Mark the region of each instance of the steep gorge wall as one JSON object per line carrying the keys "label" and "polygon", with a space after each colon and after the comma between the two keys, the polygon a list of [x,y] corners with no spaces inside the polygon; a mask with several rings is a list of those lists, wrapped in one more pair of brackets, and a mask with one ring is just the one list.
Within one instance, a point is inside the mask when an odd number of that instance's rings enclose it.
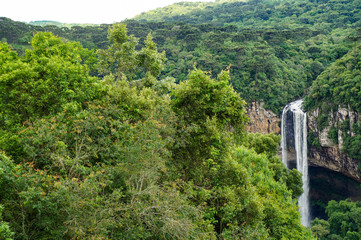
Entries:
{"label": "steep gorge wall", "polygon": [[[328,126],[321,130],[318,127],[317,120],[320,114],[320,110],[316,109],[308,113],[308,126],[309,132],[312,131],[318,139],[320,144],[320,147],[308,145],[309,153],[309,161],[310,165],[322,167],[341,173],[356,180],[356,181],[361,182],[361,180],[359,172],[358,161],[349,157],[342,151],[343,143],[343,139],[341,130],[338,130],[338,142],[336,145],[329,137],[329,133],[332,126],[336,127],[338,125],[342,124],[343,121],[350,120],[350,127],[356,122],[361,120],[359,114],[347,108],[344,108],[339,106],[337,110],[328,114]],[[352,127],[350,133],[352,136]]]}

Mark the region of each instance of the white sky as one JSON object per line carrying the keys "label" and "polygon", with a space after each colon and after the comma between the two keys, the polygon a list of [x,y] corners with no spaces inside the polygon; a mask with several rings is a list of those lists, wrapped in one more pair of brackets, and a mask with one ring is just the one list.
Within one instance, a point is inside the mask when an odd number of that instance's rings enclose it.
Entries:
{"label": "white sky", "polygon": [[[125,19],[129,19],[143,12],[166,6],[176,2],[181,2],[182,0],[56,0],[6,0],[1,2],[0,11],[0,17],[6,17],[16,21],[22,21],[27,22],[39,20],[51,20],[66,23],[112,23],[121,21]],[[207,2],[211,2],[215,0],[199,0],[197,1]],[[182,1],[192,2],[196,2],[197,0],[184,0]]]}

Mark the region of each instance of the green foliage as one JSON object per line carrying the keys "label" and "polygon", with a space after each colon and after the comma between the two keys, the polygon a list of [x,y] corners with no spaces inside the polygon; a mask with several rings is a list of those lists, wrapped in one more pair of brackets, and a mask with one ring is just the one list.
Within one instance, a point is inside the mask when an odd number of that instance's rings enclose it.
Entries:
{"label": "green foliage", "polygon": [[321,131],[325,128],[329,126],[329,118],[328,114],[322,114],[318,117],[317,122],[317,126],[320,131]]}
{"label": "green foliage", "polygon": [[204,181],[202,171],[206,171],[207,167],[216,167],[218,159],[224,154],[227,148],[227,140],[232,130],[241,136],[244,129],[244,124],[247,120],[244,107],[245,103],[228,83],[229,79],[229,74],[226,70],[220,73],[217,80],[212,78],[207,74],[200,70],[196,69],[189,73],[189,79],[179,84],[172,92],[172,107],[178,119],[177,129],[180,141],[174,148],[174,156],[178,164],[180,164],[179,168],[183,169],[185,176],[190,176],[195,178],[200,182]]}
{"label": "green foliage", "polygon": [[7,222],[2,221],[2,214],[3,208],[0,204],[0,238],[6,240],[10,240],[14,239],[12,238],[14,234],[11,230]]}
{"label": "green foliage", "polygon": [[1,45],[1,54],[0,87],[1,91],[0,98],[0,103],[2,115],[0,120],[3,126],[9,128],[21,124],[29,119],[43,116],[63,111],[75,112],[81,109],[83,103],[95,98],[98,94],[99,88],[96,84],[97,79],[89,75],[89,71],[95,59],[94,53],[82,48],[79,43],[64,42],[59,38],[55,37],[50,33],[37,33],[31,42],[32,46],[32,50],[27,50],[25,56],[21,57],[17,57],[5,43]]}
{"label": "green foliage", "polygon": [[[331,112],[332,108],[345,107],[350,110],[358,112],[361,110],[360,104],[360,92],[359,90],[361,70],[360,65],[360,56],[358,53],[360,50],[360,46],[357,46],[355,41],[354,49],[337,61],[330,67],[325,70],[317,79],[313,84],[308,95],[305,97],[305,107],[307,111],[318,107],[324,110],[324,112],[318,119],[318,126],[320,130],[329,124],[328,114]],[[336,127],[330,127],[329,136],[334,143],[338,144],[338,127],[341,131],[343,142],[342,150],[349,156],[354,159],[361,160],[361,153],[359,149],[361,140],[358,121],[354,126],[350,126],[350,120],[346,119]]]}
{"label": "green foliage", "polygon": [[359,121],[352,126],[352,129],[353,135],[350,134],[350,122],[346,120],[342,123],[346,125],[347,126],[343,126],[343,129],[341,128],[343,132],[344,136],[343,151],[344,151],[351,157],[360,161],[361,161],[361,151],[359,147],[361,142],[361,129]]}
{"label": "green foliage", "polygon": [[316,148],[320,148],[321,146],[320,141],[319,143],[319,138],[316,134],[315,132],[311,131],[309,131],[307,139],[308,143],[312,144],[310,145],[316,147]]}
{"label": "green foliage", "polygon": [[322,239],[330,233],[330,223],[325,220],[316,218],[312,221],[312,225],[311,229],[313,233],[318,239]]}
{"label": "green foliage", "polygon": [[[361,46],[355,46],[354,50],[350,52],[336,62],[322,73],[313,84],[308,95],[305,99],[305,106],[307,110],[313,109],[317,107],[324,108],[326,113],[319,118],[320,125],[321,129],[327,125],[329,120],[327,116],[331,110],[330,106],[342,107],[346,107],[350,110],[358,112],[361,110],[360,103],[361,102],[360,95],[361,71],[360,64],[361,60],[360,55],[356,52],[360,51]],[[359,149],[361,141],[359,126],[358,121],[354,126],[350,126],[350,119],[346,119],[340,124],[339,128],[341,131],[343,139],[343,151],[349,155],[353,159],[361,160],[361,153]],[[332,127],[329,132],[329,136],[333,141],[334,143],[338,143],[338,129]]]}
{"label": "green foliage", "polygon": [[[133,21],[127,21],[127,31],[136,36],[135,40],[140,39],[139,44],[132,43],[134,37],[128,36],[127,50],[123,52],[134,52],[131,45],[137,45],[135,53],[145,46],[144,42],[150,31],[161,52],[166,50],[168,60],[160,77],[174,77],[178,82],[186,79],[195,62],[200,69],[217,73],[231,65],[231,83],[247,102],[263,100],[268,109],[279,112],[284,105],[296,98],[302,97],[305,93],[305,89],[309,87],[314,79],[331,63],[345,54],[352,45],[345,40],[352,30],[339,28],[332,31],[326,31],[324,26],[319,26],[311,29],[298,25],[290,26],[286,24],[280,28],[279,21],[285,20],[282,18],[277,21],[277,28],[254,29],[233,26],[216,26],[210,24],[192,25],[181,23],[140,23]],[[105,49],[114,56],[116,49],[108,44],[106,37],[107,25],[96,26],[64,28],[40,28],[35,31],[45,30],[68,39],[79,41],[88,48],[94,48]],[[144,72],[146,64],[139,62],[140,66],[130,70],[129,66],[130,62],[135,62],[134,55],[130,54],[122,66],[124,74],[129,73],[128,79],[142,79],[143,83],[138,82],[137,84],[152,85],[156,80],[152,77],[156,73]],[[118,57],[102,61],[100,65],[100,72],[107,74],[111,72],[116,75]],[[19,23],[4,21],[15,28],[23,29],[24,38],[33,32],[27,32],[32,26],[27,28]],[[153,55],[152,59],[163,59],[160,53]],[[153,66],[159,66],[159,61],[153,61]],[[123,51],[117,51],[118,56]],[[4,34],[5,39],[8,34]]]}
{"label": "green foliage", "polygon": [[[107,25],[82,27],[78,26],[69,28],[46,27],[35,31],[43,30],[50,31],[59,36],[69,39],[79,41],[86,47],[91,48],[108,49],[104,52],[99,71],[103,74],[113,73],[117,78],[121,71],[131,80],[140,80],[136,84],[150,86],[156,82],[153,75],[157,75],[164,59],[164,55],[153,51],[153,55],[146,64],[141,62],[143,57],[139,56],[138,66],[132,69],[128,67],[138,59],[132,53],[139,52],[141,48],[148,49],[144,43],[150,31],[159,49],[166,52],[168,60],[160,77],[174,77],[177,82],[185,80],[196,62],[198,69],[217,73],[231,65],[231,82],[233,86],[247,102],[254,101],[265,101],[265,107],[276,112],[280,112],[283,106],[293,100],[304,96],[307,89],[321,72],[333,62],[349,51],[352,46],[347,37],[352,31],[348,24],[337,24],[337,28],[331,29],[321,24],[335,18],[323,17],[323,23],[318,24],[319,19],[313,21],[313,27],[309,24],[303,25],[300,14],[288,16],[286,8],[301,13],[305,6],[311,7],[312,13],[307,19],[314,18],[317,14],[325,12],[318,5],[313,2],[301,4],[297,2],[288,3],[282,2],[269,2],[264,6],[265,2],[253,1],[245,3],[235,1],[231,2],[220,2],[216,4],[222,14],[222,18],[228,18],[240,26],[219,24],[216,19],[212,22],[195,25],[180,23],[149,22],[141,23],[131,20],[126,22],[129,33],[137,37],[129,36],[122,50],[116,50],[114,41],[111,48],[106,40]],[[279,6],[283,6],[280,15],[276,14],[272,19],[276,27],[256,28],[248,29],[252,25],[262,26],[263,18],[252,19],[253,14],[259,11],[267,11],[267,15],[280,10]],[[24,29],[22,39],[31,36],[32,32],[27,31],[34,26],[17,26],[21,23],[8,23],[15,28]],[[215,3],[202,3],[206,8],[199,9],[195,12],[196,20],[201,19],[199,16],[208,11]],[[352,2],[334,5],[338,9],[353,8]],[[125,59],[121,65],[123,69],[117,73],[117,61]],[[183,5],[192,8],[193,3],[187,3]],[[214,17],[213,13],[207,14],[207,18]],[[248,11],[245,18],[238,17]],[[123,57],[119,58],[114,56],[123,53]],[[133,42],[139,38],[139,45]],[[288,24],[294,21],[299,22],[292,25]],[[9,38],[8,34],[4,34],[4,38]],[[241,14],[237,11],[244,8]],[[233,10],[238,13],[233,16]],[[359,13],[352,13],[357,17]],[[232,6],[237,8],[227,9]],[[130,54],[126,58],[124,54]],[[137,46],[135,50],[132,45]]]}
{"label": "green foliage", "polygon": [[223,126],[230,126],[237,130],[243,130],[246,119],[244,107],[245,103],[229,84],[230,77],[228,71],[222,71],[218,76],[217,80],[213,79],[207,74],[200,70],[196,69],[190,72],[188,80],[179,84],[172,93],[173,98],[171,102],[176,113],[183,118],[186,124],[195,123],[200,124],[207,119],[217,118],[217,121]]}
{"label": "green foliage", "polygon": [[[143,20],[164,20],[173,23],[127,21],[127,27],[123,24],[93,26],[45,27],[32,26],[2,18],[0,22],[0,40],[10,44],[21,54],[20,58],[6,43],[0,43],[0,96],[1,120],[0,145],[11,158],[2,155],[1,164],[6,171],[0,173],[0,204],[4,206],[3,217],[0,221],[0,237],[3,225],[8,238],[13,230],[15,239],[279,239],[312,239],[310,232],[301,227],[295,199],[302,193],[301,174],[295,170],[288,171],[276,155],[279,138],[274,135],[246,134],[244,130],[245,117],[243,97],[246,101],[263,101],[268,109],[279,112],[285,104],[308,93],[306,108],[321,107],[323,111],[318,123],[321,129],[328,125],[329,102],[360,111],[359,87],[360,73],[358,37],[353,29],[360,26],[360,2],[355,0],[345,1],[298,1],[217,1],[213,3],[180,3],[139,16]],[[319,239],[360,239],[356,219],[350,226],[348,222],[357,212],[350,215],[343,210],[331,214],[329,221],[315,220],[312,230]],[[344,142],[343,151],[353,158],[360,159],[361,132],[358,125],[350,126],[350,121],[345,121],[339,126],[330,128],[330,138],[336,142],[340,126]],[[98,48],[98,63],[93,52],[84,49],[77,43],[69,42],[63,38],[80,41],[86,48]],[[310,131],[309,142],[312,146],[321,147],[317,136]],[[27,43],[37,31],[52,32],[63,39],[44,33],[35,34],[30,47]],[[99,73],[103,75],[102,82],[91,76]]]}
{"label": "green foliage", "polygon": [[360,55],[356,53],[361,50],[361,46],[357,46],[354,50],[335,62],[332,66],[324,71],[313,84],[305,101],[305,106],[307,110],[312,109],[321,105],[324,103],[331,103],[335,105],[348,106],[357,111],[361,110],[359,90],[361,72],[360,64],[361,60]]}
{"label": "green foliage", "polygon": [[303,184],[302,179],[302,175],[298,170],[294,169],[292,169],[283,177],[286,184],[289,190],[290,189],[292,192],[292,197],[295,199],[299,197],[303,192],[303,187],[302,189]]}
{"label": "green foliage", "polygon": [[247,138],[246,143],[248,144],[248,148],[253,149],[259,154],[264,153],[268,154],[271,156],[276,155],[278,151],[278,148],[280,140],[280,136],[273,133],[266,135],[258,133],[249,133],[248,135],[247,133]]}
{"label": "green foliage", "polygon": [[42,20],[44,21],[32,21],[28,23],[31,25],[44,27],[49,25],[52,26],[56,26],[60,28],[70,28],[76,26],[86,27],[89,26],[99,26],[96,24],[88,24],[70,23],[70,24],[58,22],[56,21]]}
{"label": "green foliage", "polygon": [[[28,164],[16,165],[7,157],[7,169],[0,177],[2,185],[1,201],[6,208],[6,218],[14,227],[18,238],[33,237],[37,239],[91,238],[134,239],[150,237],[172,239],[197,238],[212,239],[212,228],[203,220],[199,210],[188,204],[185,197],[180,194],[174,186],[166,183],[159,185],[160,174],[166,172],[165,163],[169,156],[166,146],[171,140],[171,128],[169,118],[171,116],[169,103],[149,89],[138,90],[124,82],[112,82],[107,95],[101,100],[96,101],[75,115],[64,112],[38,120],[19,133],[21,143],[25,152],[17,162],[24,161]],[[26,200],[26,206],[21,205]]]}
{"label": "green foliage", "polygon": [[109,74],[113,74],[119,80],[125,78],[131,81],[134,80],[141,80],[141,84],[146,87],[150,87],[154,85],[156,81],[156,77],[158,77],[164,65],[165,57],[165,52],[159,53],[155,44],[152,39],[152,35],[149,33],[144,42],[145,46],[140,51],[136,50],[139,40],[132,35],[128,36],[126,26],[123,24],[115,24],[108,30],[108,38],[112,44],[105,50],[98,50],[100,61],[98,66],[100,73],[108,75]]}
{"label": "green foliage", "polygon": [[316,219],[312,222],[312,230],[315,235],[321,240],[334,239],[360,239],[361,235],[360,233],[361,225],[359,220],[359,216],[361,212],[361,207],[360,202],[353,202],[349,200],[345,200],[338,202],[333,200],[328,203],[326,210],[326,212],[328,215],[328,221],[324,220]]}
{"label": "green foliage", "polygon": [[334,144],[338,144],[338,129],[336,127],[332,126],[331,127],[329,131],[328,136],[332,141]]}
{"label": "green foliage", "polygon": [[[279,239],[283,237],[296,239],[313,238],[299,223],[299,214],[295,202],[292,198],[299,194],[301,181],[300,174],[289,173],[279,158],[275,157],[279,137],[274,135],[264,136],[253,133],[241,138],[246,119],[244,109],[244,102],[227,83],[229,79],[228,73],[224,71],[219,75],[218,80],[213,79],[203,71],[196,69],[189,74],[189,79],[179,84],[172,92],[172,106],[178,119],[177,124],[177,138],[179,142],[173,148],[173,163],[177,173],[184,182],[184,188],[192,203],[199,206],[203,206],[205,216],[214,226],[219,237],[226,239],[240,238],[251,239]],[[245,146],[236,146],[243,141]],[[257,153],[247,147],[256,149]]]}
{"label": "green foliage", "polygon": [[252,149],[258,154],[264,154],[268,156],[270,163],[270,168],[275,172],[274,179],[277,181],[282,181],[286,184],[288,189],[292,191],[292,198],[296,199],[303,193],[302,184],[302,180],[301,173],[295,169],[289,170],[284,165],[277,156],[280,140],[280,136],[272,133],[267,135],[258,133],[248,133],[244,141],[244,145],[248,147],[246,148]]}

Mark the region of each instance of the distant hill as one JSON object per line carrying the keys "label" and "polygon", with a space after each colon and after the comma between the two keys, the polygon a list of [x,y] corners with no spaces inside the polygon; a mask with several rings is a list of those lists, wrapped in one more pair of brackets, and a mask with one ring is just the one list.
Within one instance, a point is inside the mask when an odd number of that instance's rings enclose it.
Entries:
{"label": "distant hill", "polygon": [[61,22],[46,20],[42,20],[44,21],[32,21],[28,23],[31,25],[39,26],[43,27],[49,25],[54,25],[60,27],[63,25]]}
{"label": "distant hill", "polygon": [[182,22],[195,24],[210,23],[220,26],[232,24],[242,27],[286,27],[298,25],[332,29],[330,28],[336,28],[361,27],[361,1],[357,0],[274,0],[251,0],[246,2],[242,1],[219,1],[212,3],[191,3],[183,2],[174,4],[164,8],[161,8],[138,15],[134,19],[138,21],[177,22]]}
{"label": "distant hill", "polygon": [[247,0],[217,0],[214,2],[180,2],[161,8],[157,8],[157,9],[142,13],[133,18],[134,20],[143,21],[159,21],[157,22],[165,21],[169,22],[176,21],[180,18],[188,16],[193,15],[199,16],[200,11],[202,11],[216,7],[218,5],[225,3],[227,4],[237,2],[247,2]]}
{"label": "distant hill", "polygon": [[109,25],[104,24],[100,25],[74,24],[65,24],[52,21],[41,21],[31,22],[34,24],[27,24],[23,22],[15,21],[4,17],[0,17],[0,40],[12,44],[15,48],[21,52],[22,48],[26,47],[34,34],[35,33],[41,31],[46,31],[51,32],[58,36],[71,40],[81,42],[85,47],[90,48],[104,48],[108,41],[107,38],[107,32]]}
{"label": "distant hill", "polygon": [[39,26],[43,27],[48,26],[50,25],[59,27],[60,28],[66,27],[69,28],[76,26],[80,26],[84,27],[89,26],[99,26],[99,24],[83,24],[73,23],[67,24],[69,23],[63,23],[55,21],[48,20],[44,20],[42,21],[33,21],[29,22],[30,25]]}

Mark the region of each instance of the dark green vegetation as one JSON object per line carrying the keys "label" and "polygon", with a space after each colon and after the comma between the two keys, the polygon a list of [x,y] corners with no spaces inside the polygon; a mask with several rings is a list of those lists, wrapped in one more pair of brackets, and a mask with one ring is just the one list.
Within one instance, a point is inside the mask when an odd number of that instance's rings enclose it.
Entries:
{"label": "dark green vegetation", "polygon": [[326,212],[329,217],[327,221],[320,219],[315,219],[312,224],[312,230],[319,240],[336,240],[341,239],[354,240],[361,239],[361,231],[360,233],[361,225],[360,219],[361,209],[361,202],[351,202],[350,200],[346,200],[338,202],[331,200],[326,208]]}
{"label": "dark green vegetation", "polygon": [[[160,53],[150,34],[145,40],[144,46],[138,47],[138,39],[128,34],[124,25],[116,24],[109,31],[109,48],[97,51],[99,61],[95,57],[95,52],[83,48],[80,44],[63,40],[43,31],[35,35],[24,55],[18,56],[7,43],[1,43],[0,53],[1,65],[0,84],[1,124],[0,183],[0,201],[2,213],[0,220],[0,239],[253,239],[312,239],[311,233],[301,225],[296,199],[301,192],[301,181],[299,172],[287,170],[276,155],[279,138],[273,135],[247,134],[244,129],[247,118],[245,114],[245,103],[229,84],[229,70],[220,71],[216,78],[194,67],[185,81],[176,86],[172,78],[158,78],[165,60],[164,53]],[[102,78],[91,76],[96,67],[103,74]]]}
{"label": "dark green vegetation", "polygon": [[4,17],[0,17],[0,39],[2,42],[6,42],[12,45],[20,54],[24,54],[25,49],[29,47],[29,43],[36,32],[44,31],[51,32],[57,36],[65,38],[71,40],[80,42],[84,47],[89,48],[105,48],[108,43],[107,37],[107,33],[108,25],[92,26],[83,27],[81,26],[63,27],[59,27],[55,25],[47,25],[43,27],[35,25],[31,25],[20,22],[16,22]]}

